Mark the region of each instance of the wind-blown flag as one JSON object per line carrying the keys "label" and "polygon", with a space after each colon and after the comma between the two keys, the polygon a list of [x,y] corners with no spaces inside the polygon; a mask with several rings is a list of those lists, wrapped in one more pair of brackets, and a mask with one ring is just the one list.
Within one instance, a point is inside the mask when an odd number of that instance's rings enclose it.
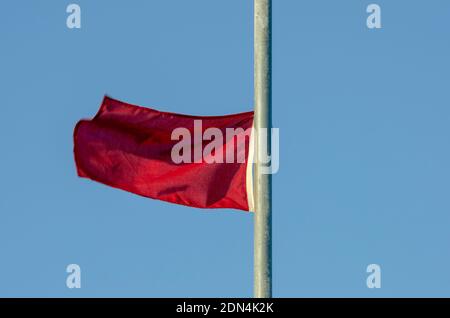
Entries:
{"label": "wind-blown flag", "polygon": [[82,120],[76,125],[74,133],[74,153],[78,175],[114,187],[147,197],[199,208],[231,208],[249,211],[253,211],[252,170],[252,139],[253,112],[249,112],[223,116],[194,116],[163,112],[122,102],[106,96],[96,116],[90,120]]}

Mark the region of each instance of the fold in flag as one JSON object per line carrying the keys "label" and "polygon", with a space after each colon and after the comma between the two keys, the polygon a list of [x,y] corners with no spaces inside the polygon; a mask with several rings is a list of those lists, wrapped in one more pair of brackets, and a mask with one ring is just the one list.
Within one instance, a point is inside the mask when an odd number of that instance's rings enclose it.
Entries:
{"label": "fold in flag", "polygon": [[223,116],[194,116],[163,112],[122,102],[105,96],[97,115],[92,120],[81,120],[76,126],[74,132],[74,154],[78,175],[101,183],[146,197],[199,208],[230,208],[248,211],[253,211],[252,171],[253,153],[252,127],[253,123],[253,112],[249,112]]}

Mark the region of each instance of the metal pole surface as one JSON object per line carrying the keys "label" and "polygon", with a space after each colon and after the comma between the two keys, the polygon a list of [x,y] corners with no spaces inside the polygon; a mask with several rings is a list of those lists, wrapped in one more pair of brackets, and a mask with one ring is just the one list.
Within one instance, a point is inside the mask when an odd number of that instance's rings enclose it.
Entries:
{"label": "metal pole surface", "polygon": [[[272,192],[272,179],[270,173],[263,173],[264,167],[267,171],[267,164],[261,163],[261,158],[266,158],[265,149],[270,155],[271,151],[271,83],[271,0],[254,0],[254,113],[255,137],[256,145],[255,149],[256,159],[254,179],[255,191],[254,236],[254,298],[267,298],[272,297],[272,253],[271,249],[272,245],[272,204],[271,200]],[[267,134],[261,134],[261,129],[267,129]],[[263,143],[266,143],[267,147],[262,147]]]}

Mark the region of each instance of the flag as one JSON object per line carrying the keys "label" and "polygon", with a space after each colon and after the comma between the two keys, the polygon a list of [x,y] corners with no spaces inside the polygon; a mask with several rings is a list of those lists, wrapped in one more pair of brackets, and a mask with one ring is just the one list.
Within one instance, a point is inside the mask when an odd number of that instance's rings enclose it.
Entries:
{"label": "flag", "polygon": [[74,131],[74,155],[78,175],[113,187],[151,198],[198,208],[229,208],[249,211],[253,211],[252,159],[253,153],[253,112],[248,112],[223,116],[195,116],[164,112],[130,104],[105,96],[98,112],[92,120],[79,120]]}

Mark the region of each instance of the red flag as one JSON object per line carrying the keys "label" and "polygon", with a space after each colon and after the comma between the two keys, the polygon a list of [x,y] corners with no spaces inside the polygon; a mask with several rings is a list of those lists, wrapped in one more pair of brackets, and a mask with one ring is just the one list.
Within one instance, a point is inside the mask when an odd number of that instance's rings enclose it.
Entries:
{"label": "red flag", "polygon": [[91,120],[82,120],[76,125],[74,133],[74,153],[78,175],[114,187],[147,197],[199,208],[231,208],[249,211],[253,211],[252,170],[252,156],[251,133],[253,122],[253,112],[249,112],[223,116],[191,116],[158,111],[125,103],[105,96],[97,115]]}

